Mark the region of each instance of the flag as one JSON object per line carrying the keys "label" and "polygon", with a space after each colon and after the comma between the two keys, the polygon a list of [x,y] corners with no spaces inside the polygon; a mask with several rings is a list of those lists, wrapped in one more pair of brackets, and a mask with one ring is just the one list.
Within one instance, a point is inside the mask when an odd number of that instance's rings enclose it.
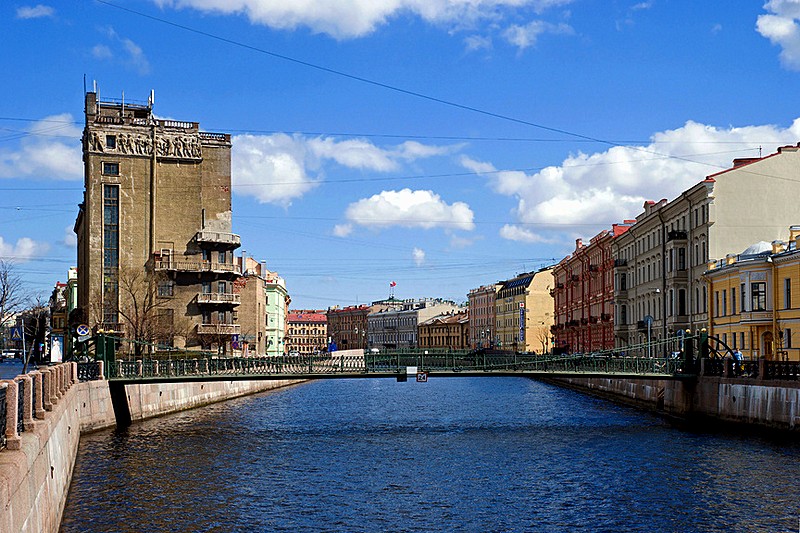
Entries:
{"label": "flag", "polygon": [[396,282],[395,281],[391,281],[390,283],[390,287],[394,287],[396,286]]}

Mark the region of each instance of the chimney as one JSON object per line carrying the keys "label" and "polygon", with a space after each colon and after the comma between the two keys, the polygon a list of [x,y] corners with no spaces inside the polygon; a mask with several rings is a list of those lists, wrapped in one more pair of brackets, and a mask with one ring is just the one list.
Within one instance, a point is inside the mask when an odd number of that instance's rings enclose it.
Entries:
{"label": "chimney", "polygon": [[735,263],[736,261],[736,255],[734,254],[727,254],[725,260],[725,264],[727,265],[731,265]]}
{"label": "chimney", "polygon": [[776,241],[772,241],[772,253],[775,254],[782,253],[784,250],[785,252],[786,244],[784,241],[779,240],[774,240]]}
{"label": "chimney", "polygon": [[800,238],[800,225],[793,225],[789,227],[790,235],[789,241],[796,241],[799,236]]}

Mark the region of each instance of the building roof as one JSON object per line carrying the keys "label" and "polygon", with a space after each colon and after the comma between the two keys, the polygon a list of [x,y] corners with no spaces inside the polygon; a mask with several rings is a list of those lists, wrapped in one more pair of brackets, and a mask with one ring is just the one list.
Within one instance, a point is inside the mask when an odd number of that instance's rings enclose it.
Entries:
{"label": "building roof", "polygon": [[323,312],[312,310],[308,311],[302,310],[290,311],[287,316],[287,322],[306,322],[327,323],[327,315]]}

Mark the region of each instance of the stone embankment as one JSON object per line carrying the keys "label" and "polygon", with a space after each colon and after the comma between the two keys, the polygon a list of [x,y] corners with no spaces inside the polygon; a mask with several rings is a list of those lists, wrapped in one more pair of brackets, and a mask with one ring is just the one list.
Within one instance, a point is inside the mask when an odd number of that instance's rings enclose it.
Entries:
{"label": "stone embankment", "polygon": [[[115,426],[116,422],[108,382],[102,379],[79,382],[77,363],[63,363],[5,381],[0,381],[0,532],[58,532],[82,433]],[[246,395],[290,385],[297,381],[234,381],[184,384],[152,384],[126,385],[125,391],[133,420],[141,420]]]}
{"label": "stone embankment", "polygon": [[723,361],[703,360],[697,379],[674,380],[670,379],[658,380],[615,379],[610,377],[596,378],[562,378],[549,381],[594,394],[611,400],[662,413],[690,421],[716,423],[790,431],[800,431],[800,362],[773,362],[762,360],[740,364],[738,369],[732,360],[728,359]]}

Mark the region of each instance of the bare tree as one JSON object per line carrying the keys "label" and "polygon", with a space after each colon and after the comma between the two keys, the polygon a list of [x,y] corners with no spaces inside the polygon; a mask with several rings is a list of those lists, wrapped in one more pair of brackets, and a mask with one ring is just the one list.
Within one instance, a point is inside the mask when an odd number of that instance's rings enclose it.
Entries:
{"label": "bare tree", "polygon": [[167,300],[159,297],[159,284],[169,282],[168,278],[146,269],[129,267],[120,269],[118,277],[119,305],[118,311],[125,328],[125,336],[133,342],[134,357],[139,358],[147,347],[156,341],[160,335],[167,327],[171,327],[165,319],[167,309],[165,307]]}
{"label": "bare tree", "polygon": [[41,362],[44,355],[46,338],[49,326],[50,308],[48,304],[37,298],[30,307],[21,313],[21,320],[23,331],[24,339],[27,339],[27,353],[23,354],[23,374],[27,372],[28,366],[31,359]]}
{"label": "bare tree", "polygon": [[536,339],[539,343],[541,347],[541,354],[547,354],[550,343],[551,336],[549,327],[545,325],[537,328],[536,333]]}
{"label": "bare tree", "polygon": [[0,259],[0,329],[2,329],[10,319],[24,308],[25,301],[23,293],[22,281],[15,272],[13,263],[6,260]]}

